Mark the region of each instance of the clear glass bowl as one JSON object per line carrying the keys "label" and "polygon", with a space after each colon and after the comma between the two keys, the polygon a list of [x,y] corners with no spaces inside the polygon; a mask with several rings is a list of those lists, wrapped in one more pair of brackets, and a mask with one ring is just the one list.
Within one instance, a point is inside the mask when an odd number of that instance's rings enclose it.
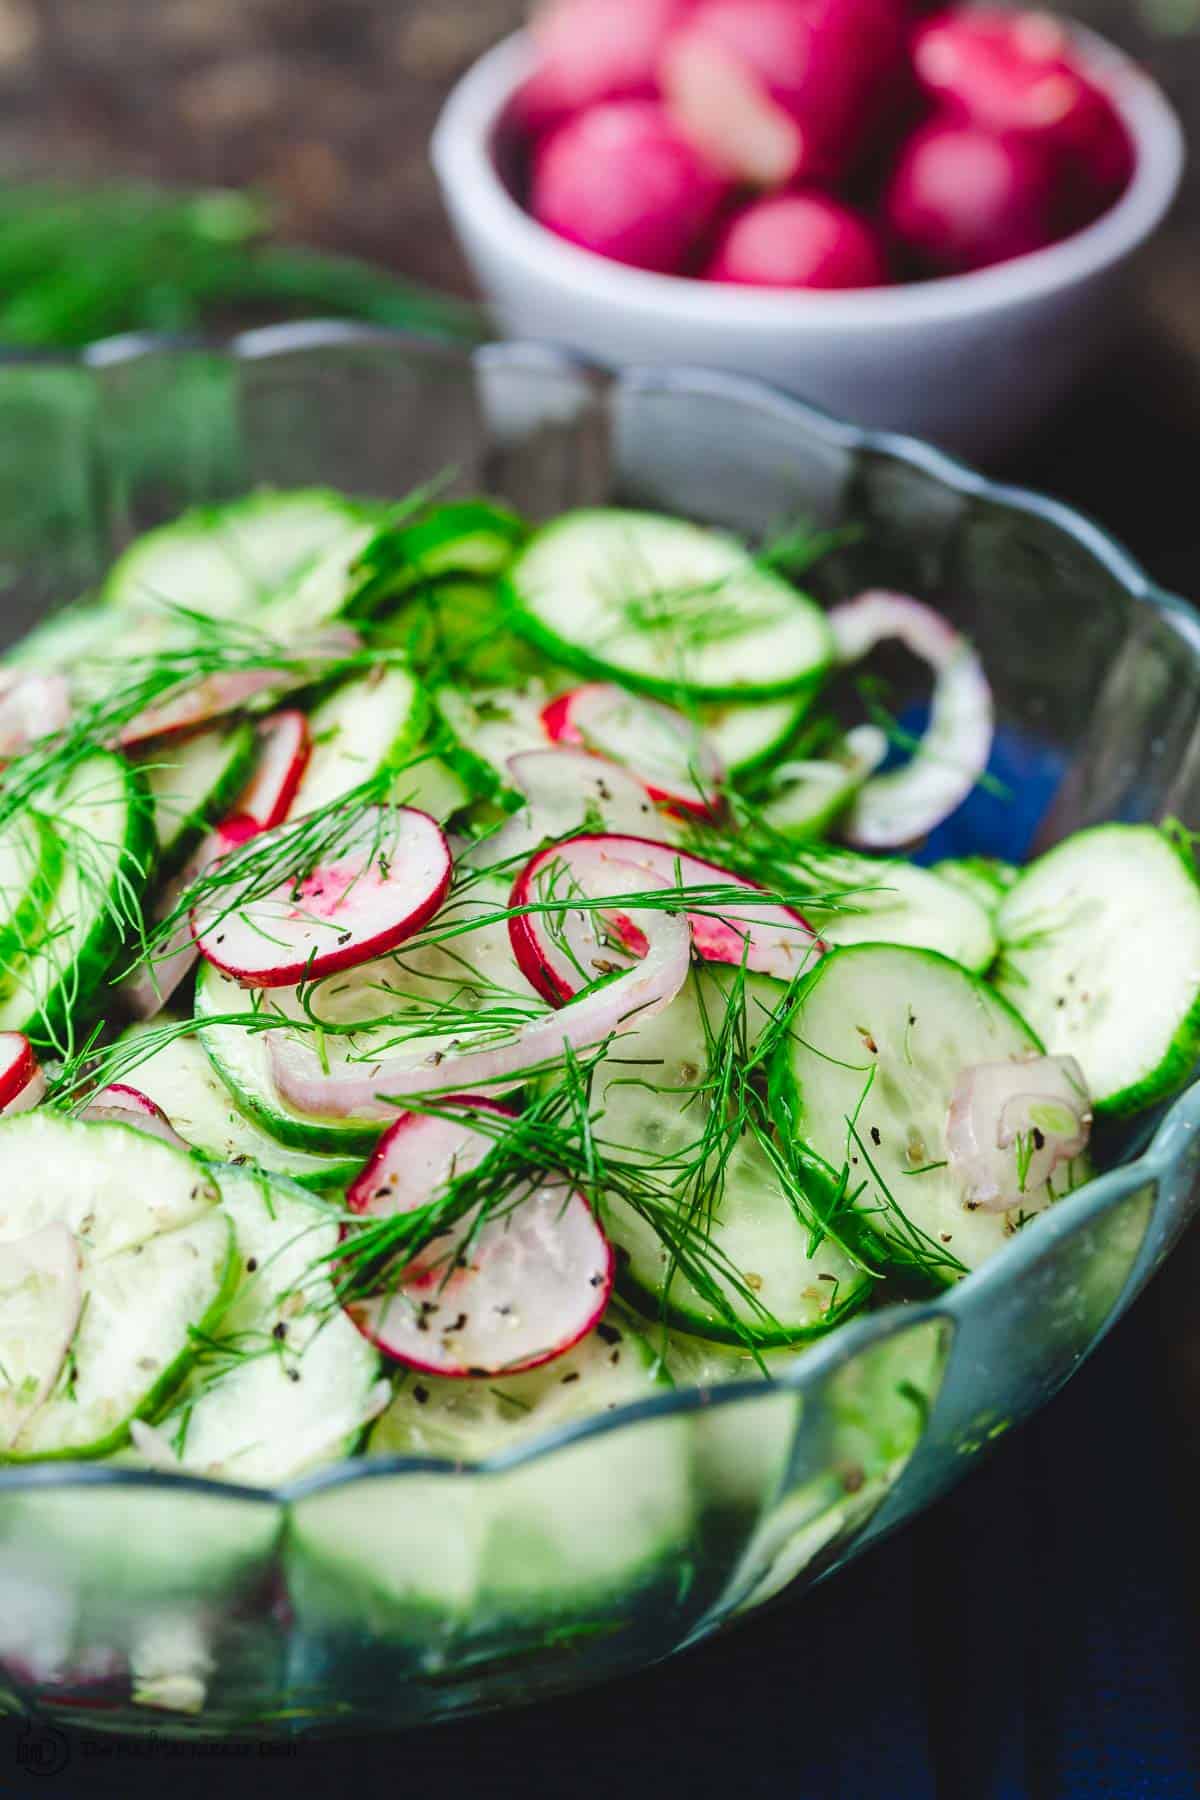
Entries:
{"label": "clear glass bowl", "polygon": [[[1194,1089],[1103,1148],[1111,1171],[1027,1227],[995,1261],[940,1299],[870,1313],[809,1350],[785,1381],[667,1394],[473,1468],[399,1458],[344,1465],[275,1493],[77,1464],[0,1470],[0,1704],[95,1728],[213,1736],[406,1725],[561,1692],[660,1658],[785,1592],[794,1597],[943,1492],[995,1438],[1051,1397],[1146,1283],[1193,1213],[1200,1089]],[[677,511],[757,535],[785,518],[857,522],[863,533],[820,570],[827,596],[876,582],[915,590],[945,609],[978,643],[998,694],[999,766],[1016,800],[979,795],[940,836],[939,848],[1018,856],[1095,820],[1196,816],[1200,789],[1200,625],[1097,529],[1060,505],[992,485],[919,443],[856,431],[745,380],[686,370],[604,375],[542,345],[489,346],[471,356],[358,329],[316,324],[255,333],[220,353],[145,340],[108,342],[76,362],[0,366],[0,577],[5,635],[14,636],[53,603],[87,589],[130,535],[181,509],[263,484],[321,483],[391,495],[446,472],[450,491],[493,491],[538,518],[576,504],[617,500]]]}

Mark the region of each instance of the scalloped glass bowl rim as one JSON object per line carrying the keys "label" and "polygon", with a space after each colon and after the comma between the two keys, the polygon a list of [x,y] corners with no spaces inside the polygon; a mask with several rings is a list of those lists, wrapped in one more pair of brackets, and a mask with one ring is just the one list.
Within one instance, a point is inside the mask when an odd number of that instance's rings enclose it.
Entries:
{"label": "scalloped glass bowl rim", "polygon": [[[1124,1193],[1159,1182],[1181,1158],[1200,1129],[1199,1077],[1175,1098],[1141,1155],[1116,1165],[1035,1219],[998,1256],[943,1294],[919,1305],[888,1308],[847,1323],[799,1353],[797,1363],[768,1386],[758,1379],[725,1384],[718,1389],[681,1388],[561,1427],[531,1444],[467,1465],[449,1459],[401,1456],[350,1459],[279,1487],[254,1487],[188,1474],[118,1468],[81,1460],[0,1466],[0,1492],[101,1487],[200,1493],[257,1506],[287,1507],[315,1493],[402,1474],[429,1474],[473,1480],[533,1464],[573,1445],[651,1420],[752,1401],[783,1389],[799,1392],[892,1335],[938,1321],[953,1333],[957,1312],[999,1285],[1016,1282],[1053,1239],[1082,1229]],[[944,481],[952,490],[1051,522],[1099,560],[1135,601],[1171,619],[1200,659],[1200,621],[1182,600],[1158,588],[1124,546],[1084,515],[1035,491],[991,481],[951,455],[912,437],[852,426],[757,379],[686,367],[612,370],[552,345],[531,341],[484,344],[474,351],[386,328],[316,320],[253,330],[215,346],[198,339],[146,333],[128,334],[95,342],[77,354],[0,352],[0,368],[32,362],[100,369],[165,353],[200,351],[244,362],[328,348],[392,346],[457,362],[550,367],[585,378],[636,389],[641,381],[766,405],[841,448],[889,457]]]}

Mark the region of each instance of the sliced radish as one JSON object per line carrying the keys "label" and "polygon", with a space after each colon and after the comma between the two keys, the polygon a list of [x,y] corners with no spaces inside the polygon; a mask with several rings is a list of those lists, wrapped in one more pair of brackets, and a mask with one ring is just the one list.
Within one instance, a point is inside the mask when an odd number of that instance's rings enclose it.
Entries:
{"label": "sliced radish", "polygon": [[935,676],[929,723],[913,758],[901,769],[870,778],[858,792],[841,830],[849,842],[866,849],[896,848],[923,838],[962,804],[986,770],[993,742],[993,702],[983,666],[967,640],[937,612],[912,597],[872,590],[832,609],[829,618],[842,663],[855,664],[882,642],[897,641],[932,669]]}
{"label": "sliced radish", "polygon": [[[300,1111],[321,1116],[361,1120],[394,1119],[398,1105],[408,1097],[495,1086],[514,1087],[528,1072],[562,1057],[565,1051],[596,1047],[647,1020],[668,1005],[682,987],[690,968],[691,932],[686,921],[675,913],[630,910],[629,925],[645,941],[645,954],[618,980],[596,989],[558,1011],[535,1018],[507,1040],[490,1048],[448,1054],[442,1050],[389,1057],[372,1066],[348,1065],[329,1071],[309,1045],[279,1031],[267,1033],[272,1070],[279,1093]],[[640,870],[636,876],[643,888],[654,883]]]}
{"label": "sliced radish", "polygon": [[287,818],[309,758],[311,747],[307,717],[296,709],[276,712],[258,725],[259,757],[256,771],[239,798],[234,815],[251,819],[259,830],[273,829]]}
{"label": "sliced radish", "polygon": [[[451,1377],[493,1375],[536,1367],[565,1353],[595,1326],[610,1298],[614,1269],[613,1253],[584,1199],[560,1181],[527,1179],[494,1217],[476,1230],[470,1214],[437,1237],[404,1268],[397,1282],[378,1296],[348,1304],[347,1311],[359,1330],[388,1355],[416,1369]],[[348,1196],[351,1209],[376,1219],[413,1212],[434,1202],[452,1180],[476,1168],[496,1140],[461,1118],[409,1114],[399,1119],[387,1133]],[[504,1115],[505,1109],[474,1097],[455,1103]]]}
{"label": "sliced radish", "polygon": [[117,748],[129,748],[151,740],[190,731],[240,708],[263,693],[285,692],[308,685],[330,663],[345,659],[362,646],[358,633],[343,627],[331,627],[299,650],[286,652],[286,667],[279,662],[244,669],[223,671],[184,683],[159,702],[145,709],[123,728],[117,738]]}
{"label": "sliced radish", "polygon": [[1034,1056],[1021,1060],[979,1064],[963,1070],[952,1094],[946,1130],[946,1149],[950,1167],[962,1182],[966,1205],[1004,1213],[1023,1204],[1036,1204],[1056,1168],[1082,1154],[1089,1140],[1093,1114],[1088,1089],[1081,1067],[1073,1056]]}
{"label": "sliced radish", "polygon": [[70,720],[70,695],[66,679],[59,674],[24,673],[6,671],[0,679],[0,757],[11,757],[19,754],[31,744],[64,728]]}
{"label": "sliced radish", "polygon": [[713,863],[656,841],[611,834],[575,837],[538,853],[518,876],[509,899],[511,908],[552,905],[554,910],[523,913],[508,920],[515,957],[526,979],[554,1006],[570,1001],[585,984],[628,964],[629,953],[641,948],[622,907],[611,915],[570,908],[573,894],[591,901],[648,889],[679,890],[696,954],[707,960],[745,966],[787,981],[809,966],[821,947],[807,921],[790,907],[752,896],[765,893],[760,886]]}
{"label": "sliced radish", "polygon": [[[200,957],[188,918],[181,920],[168,939],[117,983],[117,991],[126,1010],[136,1019],[153,1019],[164,1007]],[[190,889],[208,869],[259,831],[257,825],[245,813],[227,820],[203,841],[176,877],[164,885],[156,900],[151,919],[156,926],[176,912]]]}
{"label": "sliced radish", "polygon": [[86,1122],[115,1122],[130,1125],[147,1134],[185,1150],[191,1147],[174,1129],[167,1116],[155,1102],[139,1090],[124,1083],[113,1083],[100,1090],[89,1102],[81,1116]]}
{"label": "sliced radish", "polygon": [[659,702],[629,693],[613,683],[590,683],[560,696],[543,711],[542,720],[548,735],[555,742],[581,746],[630,769],[642,780],[652,800],[709,820],[721,809],[721,788],[727,775],[719,755],[694,724],[679,712]]}
{"label": "sliced radish", "polygon": [[0,1244],[0,1358],[4,1365],[4,1380],[0,1385],[0,1451],[11,1446],[29,1419],[53,1391],[74,1337],[82,1308],[79,1252],[74,1236],[65,1224],[55,1223],[19,1240]]}
{"label": "sliced radish", "polygon": [[46,1078],[29,1040],[20,1032],[0,1031],[0,1113],[9,1116],[30,1110],[40,1103],[46,1092]]}
{"label": "sliced radish", "polygon": [[299,879],[279,884],[271,893],[239,903],[236,896],[195,908],[191,920],[201,954],[218,968],[247,985],[267,988],[296,986],[388,953],[417,931],[440,907],[452,883],[452,859],[442,830],[429,815],[404,807],[366,809],[345,848],[333,859]]}
{"label": "sliced radish", "polygon": [[508,758],[507,764],[512,781],[527,802],[501,829],[467,851],[467,861],[477,867],[499,868],[510,865],[517,856],[527,855],[548,840],[575,833],[597,819],[609,831],[640,833],[666,829],[666,823],[641,781],[620,766],[586,751],[561,745],[553,749],[523,751]]}

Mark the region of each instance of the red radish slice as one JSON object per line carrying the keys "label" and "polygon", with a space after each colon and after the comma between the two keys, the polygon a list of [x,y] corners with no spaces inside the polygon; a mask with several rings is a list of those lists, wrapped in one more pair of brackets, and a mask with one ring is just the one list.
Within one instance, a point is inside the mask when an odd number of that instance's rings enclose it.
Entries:
{"label": "red radish slice", "polygon": [[[611,834],[580,836],[540,852],[517,877],[509,902],[515,908],[552,901],[569,902],[573,893],[592,899],[655,888],[695,891],[694,906],[706,905],[705,896],[720,892],[707,911],[686,909],[695,953],[707,960],[745,966],[787,981],[809,966],[822,947],[806,920],[789,906],[752,897],[765,893],[759,885],[706,860],[656,841]],[[526,913],[508,920],[515,957],[525,977],[554,1006],[570,1001],[585,983],[622,965],[636,942],[627,929],[623,910],[604,927],[593,910],[571,912],[569,905],[564,911]]]}
{"label": "red radish slice", "polygon": [[32,673],[20,674],[10,670],[0,680],[0,757],[10,757],[20,754],[34,742],[63,729],[69,721],[71,710],[67,680],[62,675]]}
{"label": "red radish slice", "polygon": [[191,1147],[174,1129],[167,1116],[157,1104],[138,1089],[123,1083],[113,1083],[100,1090],[89,1102],[80,1116],[87,1122],[116,1122],[133,1126],[146,1134],[185,1150]]}
{"label": "red radish slice", "polygon": [[584,747],[632,770],[642,780],[652,800],[709,820],[719,811],[726,770],[716,750],[684,715],[658,702],[628,693],[615,684],[591,683],[568,692],[552,702],[542,713],[543,725],[552,741]]}
{"label": "red radish slice", "polygon": [[5,1380],[0,1386],[0,1450],[11,1446],[27,1422],[53,1390],[73,1340],[82,1309],[79,1251],[74,1236],[65,1224],[55,1222],[21,1239],[0,1244],[0,1339],[4,1346]]}
{"label": "red radish slice", "polygon": [[20,1032],[0,1031],[0,1113],[9,1116],[30,1110],[40,1103],[46,1092],[46,1079],[29,1040]]}
{"label": "red radish slice", "polygon": [[[383,1352],[413,1368],[454,1378],[532,1369],[565,1353],[595,1326],[610,1299],[614,1270],[613,1253],[585,1200],[559,1180],[525,1185],[512,1205],[473,1234],[470,1214],[434,1240],[405,1267],[396,1285],[374,1298],[350,1303],[346,1310],[360,1331]],[[350,1207],[375,1219],[409,1213],[430,1204],[451,1180],[475,1169],[496,1140],[460,1118],[408,1114],[388,1131],[349,1195]],[[472,1097],[455,1102],[503,1115],[505,1109]]]}
{"label": "red radish slice", "polygon": [[184,684],[124,726],[117,739],[117,748],[129,748],[154,739],[190,731],[242,707],[261,694],[293,690],[308,685],[326,664],[344,659],[361,647],[361,638],[349,628],[332,627],[298,650],[287,650],[288,667],[266,666],[220,672]]}
{"label": "red radish slice", "polygon": [[301,878],[281,883],[269,894],[238,904],[235,896],[193,909],[193,931],[202,956],[245,985],[268,988],[297,986],[386,954],[415,933],[440,907],[450,888],[453,864],[444,835],[434,819],[414,809],[374,807],[366,810],[347,844],[334,858]]}
{"label": "red radish slice", "polygon": [[983,666],[967,640],[933,609],[911,597],[872,590],[832,609],[829,618],[842,663],[855,664],[882,642],[898,641],[933,670],[935,677],[928,727],[910,762],[901,769],[872,777],[859,791],[841,828],[846,840],[865,849],[884,849],[907,845],[923,837],[961,806],[987,768],[993,741],[993,701]]}
{"label": "red radish slice", "polygon": [[[182,919],[168,940],[117,983],[117,991],[126,1010],[136,1019],[147,1020],[157,1016],[197,962],[199,954],[189,920]],[[164,885],[153,907],[153,923],[157,925],[177,911],[186,894],[204,872],[259,831],[254,821],[243,814],[229,819],[203,841],[178,875]]]}
{"label": "red radish slice", "polygon": [[951,1171],[962,1181],[966,1205],[1004,1213],[1022,1204],[1034,1203],[1057,1168],[1083,1153],[1089,1140],[1093,1114],[1086,1079],[1073,1056],[1034,1056],[1023,1060],[980,1064],[962,1070],[951,1099],[946,1130],[946,1149]]}
{"label": "red radish slice", "polygon": [[[361,1120],[393,1119],[403,1098],[494,1086],[516,1086],[527,1072],[562,1057],[565,1051],[596,1047],[649,1019],[668,1005],[682,987],[690,968],[691,933],[686,921],[678,915],[655,911],[632,912],[629,923],[645,941],[646,953],[619,980],[598,988],[554,1013],[539,1016],[498,1046],[448,1055],[441,1051],[388,1057],[373,1066],[350,1065],[329,1072],[309,1045],[277,1031],[266,1034],[273,1073],[280,1094],[299,1110],[320,1116]],[[639,871],[641,886],[654,885]]]}
{"label": "red radish slice", "polygon": [[311,748],[307,718],[302,712],[290,709],[275,714],[258,725],[259,759],[255,773],[240,796],[234,815],[250,818],[259,830],[272,829],[286,819],[308,762]]}

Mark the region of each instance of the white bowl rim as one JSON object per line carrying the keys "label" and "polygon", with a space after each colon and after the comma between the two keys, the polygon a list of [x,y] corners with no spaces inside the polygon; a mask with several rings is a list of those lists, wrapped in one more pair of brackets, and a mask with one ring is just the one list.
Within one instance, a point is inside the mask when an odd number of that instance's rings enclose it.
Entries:
{"label": "white bowl rim", "polygon": [[472,222],[465,234],[488,240],[500,256],[523,263],[531,274],[586,303],[602,303],[659,323],[673,319],[720,329],[783,329],[797,336],[857,325],[898,328],[1010,308],[1069,287],[1124,260],[1150,236],[1168,212],[1180,183],[1186,152],[1181,122],[1161,88],[1130,57],[1085,27],[1066,21],[1123,118],[1135,146],[1135,172],[1127,191],[1099,220],[1052,246],[976,272],[890,287],[829,292],[757,289],[647,272],[619,264],[559,238],[524,211],[500,178],[493,151],[495,131],[514,94],[533,66],[533,45],[528,32],[513,33],[478,60],[456,84],[442,110],[431,142],[432,161],[446,196]]}

